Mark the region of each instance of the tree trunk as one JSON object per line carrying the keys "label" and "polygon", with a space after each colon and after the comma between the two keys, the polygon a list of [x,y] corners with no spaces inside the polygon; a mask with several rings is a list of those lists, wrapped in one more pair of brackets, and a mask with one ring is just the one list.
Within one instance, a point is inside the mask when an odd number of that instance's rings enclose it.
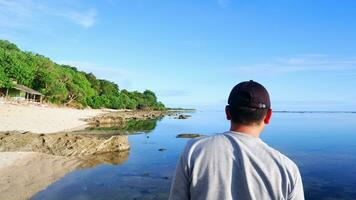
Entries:
{"label": "tree trunk", "polygon": [[69,101],[65,104],[68,105],[78,97],[69,95]]}

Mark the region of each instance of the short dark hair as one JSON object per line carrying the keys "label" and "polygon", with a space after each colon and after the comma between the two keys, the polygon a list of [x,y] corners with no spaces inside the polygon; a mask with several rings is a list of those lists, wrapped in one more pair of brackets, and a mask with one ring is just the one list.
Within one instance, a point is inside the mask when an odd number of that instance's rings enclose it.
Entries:
{"label": "short dark hair", "polygon": [[231,116],[231,120],[233,123],[245,125],[250,125],[259,124],[263,121],[267,114],[268,110],[269,109],[262,109],[246,107],[233,107],[228,105],[228,108],[230,112]]}

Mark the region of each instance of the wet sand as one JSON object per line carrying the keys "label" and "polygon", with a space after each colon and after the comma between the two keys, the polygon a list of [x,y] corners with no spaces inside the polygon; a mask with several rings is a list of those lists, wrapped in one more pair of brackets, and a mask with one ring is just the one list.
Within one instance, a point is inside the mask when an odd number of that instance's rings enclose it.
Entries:
{"label": "wet sand", "polygon": [[78,160],[59,156],[53,156],[45,154],[32,152],[0,152],[0,157],[7,157],[11,156],[12,161],[4,167],[0,167],[0,199],[14,200],[27,199],[51,183],[78,167]]}
{"label": "wet sand", "polygon": [[119,164],[125,161],[128,157],[128,151],[121,152],[99,155],[91,157],[73,157],[55,156],[42,153],[32,152],[0,152],[0,199],[13,200],[19,200],[28,199],[62,177],[66,174],[77,169],[93,167],[101,163]]}

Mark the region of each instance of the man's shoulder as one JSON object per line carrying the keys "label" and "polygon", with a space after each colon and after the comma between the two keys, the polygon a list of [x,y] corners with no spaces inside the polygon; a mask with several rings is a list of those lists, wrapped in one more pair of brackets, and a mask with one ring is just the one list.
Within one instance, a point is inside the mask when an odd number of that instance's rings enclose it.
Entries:
{"label": "man's shoulder", "polygon": [[[279,168],[282,167],[281,173],[284,178],[288,180],[291,184],[291,187],[294,188],[297,182],[301,184],[301,177],[299,169],[295,162],[291,159],[282,153],[275,149],[271,147],[270,147],[273,152],[279,157]],[[289,189],[293,191],[295,189]]]}
{"label": "man's shoulder", "polygon": [[187,143],[185,148],[185,152],[187,153],[190,152],[190,153],[198,151],[210,150],[216,148],[221,148],[221,146],[223,146],[227,144],[227,140],[223,133],[215,133],[217,134],[207,136],[203,136],[198,138],[190,139]]}
{"label": "man's shoulder", "polygon": [[299,169],[295,162],[285,155],[281,153],[280,152],[281,156],[282,160],[283,160],[285,165],[287,169],[288,170],[292,172],[294,176],[298,175],[300,173],[299,170]]}
{"label": "man's shoulder", "polygon": [[204,136],[192,139],[187,142],[187,146],[191,147],[202,146],[209,145],[220,144],[226,142],[226,137],[225,139],[224,133],[215,133],[217,134],[206,136]]}
{"label": "man's shoulder", "polygon": [[299,173],[299,170],[295,162],[289,158],[289,157],[282,153],[278,150],[270,146],[265,143],[264,144],[279,160],[279,164],[280,163],[289,171],[293,171],[293,173]]}

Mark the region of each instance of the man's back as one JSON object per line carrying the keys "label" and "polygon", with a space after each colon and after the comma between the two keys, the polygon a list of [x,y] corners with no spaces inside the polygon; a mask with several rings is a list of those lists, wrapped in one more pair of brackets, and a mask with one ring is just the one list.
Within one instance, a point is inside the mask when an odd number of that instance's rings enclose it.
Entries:
{"label": "man's back", "polygon": [[302,183],[300,175],[297,166],[285,156],[267,145],[260,139],[243,133],[233,132],[228,132],[218,135],[191,140],[187,145],[178,163],[175,176],[173,180],[170,199],[177,199],[182,200],[187,199],[218,200],[233,199],[254,199],[258,200],[275,199],[304,199]]}

